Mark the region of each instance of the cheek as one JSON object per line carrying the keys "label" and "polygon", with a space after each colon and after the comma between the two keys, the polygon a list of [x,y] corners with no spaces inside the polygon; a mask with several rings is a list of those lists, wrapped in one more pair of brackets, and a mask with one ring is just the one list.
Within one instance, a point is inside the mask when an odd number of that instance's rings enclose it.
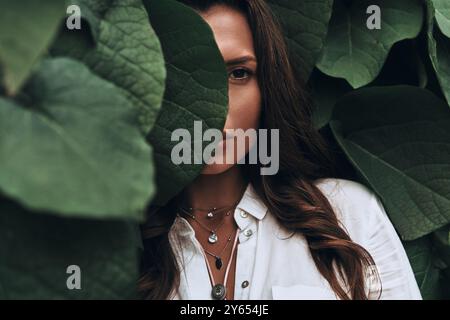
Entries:
{"label": "cheek", "polygon": [[[261,111],[261,95],[257,80],[253,80],[245,85],[235,85],[231,84],[229,90],[229,105],[228,114],[224,129],[243,129],[244,131],[248,129],[259,129],[259,123]],[[242,159],[249,150],[250,146],[246,143],[245,146],[245,150],[238,151],[237,146],[234,144],[234,148],[229,144],[219,144],[219,153],[215,158],[223,164],[214,164],[206,165],[201,174],[218,174],[224,172],[232,167],[241,159]],[[232,163],[227,163],[228,156],[232,158]]]}
{"label": "cheek", "polygon": [[259,122],[261,110],[261,93],[258,84],[256,80],[253,80],[245,85],[230,85],[229,92],[229,107],[228,114],[225,126],[225,129],[236,129],[240,128],[245,130],[250,128],[257,129],[259,128]]}

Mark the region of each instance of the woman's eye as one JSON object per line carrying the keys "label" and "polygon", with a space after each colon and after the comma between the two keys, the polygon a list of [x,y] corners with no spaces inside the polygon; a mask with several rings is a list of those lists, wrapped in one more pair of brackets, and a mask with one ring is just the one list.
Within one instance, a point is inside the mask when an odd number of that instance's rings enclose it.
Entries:
{"label": "woman's eye", "polygon": [[244,80],[249,77],[250,73],[248,70],[241,68],[233,70],[230,74],[230,78],[233,80]]}

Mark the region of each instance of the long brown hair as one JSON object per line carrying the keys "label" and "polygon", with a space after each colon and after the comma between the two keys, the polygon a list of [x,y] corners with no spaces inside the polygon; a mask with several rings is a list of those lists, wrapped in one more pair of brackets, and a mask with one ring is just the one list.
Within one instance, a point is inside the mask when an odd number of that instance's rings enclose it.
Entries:
{"label": "long brown hair", "polygon": [[[296,77],[299,73],[290,62],[288,50],[279,25],[264,0],[178,0],[199,11],[204,11],[217,4],[224,4],[240,10],[246,17],[253,33],[254,43],[258,64],[257,74],[262,97],[261,128],[280,130],[280,168],[277,175],[263,176],[259,174],[259,165],[247,165],[246,170],[250,182],[259,196],[281,225],[294,233],[300,233],[305,237],[317,268],[340,299],[367,299],[366,282],[367,270],[373,272],[375,264],[369,253],[361,246],[353,242],[340,223],[328,200],[314,183],[315,180],[332,176],[334,172],[333,158],[325,141],[313,125],[311,105],[302,79]],[[166,206],[149,210],[147,223],[142,228],[144,247],[142,269],[142,275],[139,281],[139,289],[146,299],[166,299],[175,287],[179,285],[179,272],[176,260],[168,238],[168,233],[175,219],[178,200],[176,196]]]}

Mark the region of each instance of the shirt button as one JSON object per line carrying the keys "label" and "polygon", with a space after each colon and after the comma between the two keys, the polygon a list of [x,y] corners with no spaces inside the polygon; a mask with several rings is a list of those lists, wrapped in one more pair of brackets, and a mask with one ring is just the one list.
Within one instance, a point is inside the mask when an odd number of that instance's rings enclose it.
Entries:
{"label": "shirt button", "polygon": [[240,212],[240,216],[243,218],[247,218],[248,217],[248,213],[245,211],[241,210]]}
{"label": "shirt button", "polygon": [[242,288],[247,288],[249,285],[249,281],[243,281],[241,285]]}
{"label": "shirt button", "polygon": [[244,235],[247,237],[248,237],[252,236],[253,232],[251,229],[247,229],[244,231]]}

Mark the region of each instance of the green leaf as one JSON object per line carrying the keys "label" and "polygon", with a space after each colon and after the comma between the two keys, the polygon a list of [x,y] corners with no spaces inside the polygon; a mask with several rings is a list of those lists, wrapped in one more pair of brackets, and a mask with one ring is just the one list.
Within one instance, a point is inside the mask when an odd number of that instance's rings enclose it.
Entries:
{"label": "green leaf", "polygon": [[427,0],[428,10],[428,28],[427,33],[428,45],[428,49],[431,61],[444,94],[449,104],[450,104],[450,39],[445,37],[438,29],[434,27],[434,12],[432,2]]}
{"label": "green leaf", "polygon": [[192,9],[182,4],[172,0],[149,0],[144,2],[150,15],[151,22],[162,44],[168,73],[167,85],[162,108],[156,123],[148,138],[154,148],[157,178],[158,192],[155,203],[163,204],[179,192],[199,174],[203,166],[199,164],[184,164],[177,166],[171,160],[171,150],[179,141],[171,141],[171,135],[174,130],[184,128],[190,131],[192,139],[192,144],[203,142],[193,135],[194,121],[202,121],[203,132],[209,128],[217,128],[222,130],[227,115],[228,95],[227,91],[228,77],[222,56],[215,42],[213,34],[206,22]]}
{"label": "green leaf", "polygon": [[403,239],[408,240],[416,239],[450,223],[450,111],[445,103],[426,90],[414,87],[402,86],[393,87],[376,87],[359,90],[351,93],[339,101],[334,110],[331,126],[335,137],[351,162],[382,199],[390,217]]}
{"label": "green leaf", "polygon": [[46,0],[42,1],[28,0],[15,1],[5,0],[0,0],[0,69],[2,69],[2,82],[8,94],[12,95],[16,94],[31,72],[32,68],[39,59],[46,51],[57,31],[58,27],[66,13],[65,8],[64,1],[58,0]]}
{"label": "green leaf", "polygon": [[[379,73],[385,61],[392,46],[399,41],[414,38],[419,34],[423,21],[423,8],[420,0],[356,0],[352,1],[336,0],[323,53],[318,63],[318,68],[324,73],[334,77],[346,79],[354,88],[362,87],[374,80]],[[378,5],[381,10],[381,29],[369,30],[366,23],[369,16],[366,11],[370,5]]]}
{"label": "green leaf", "polygon": [[301,75],[306,82],[318,59],[324,44],[332,11],[333,0],[298,1],[284,0],[267,0],[283,28],[294,64]]}
{"label": "green leaf", "polygon": [[[138,275],[138,250],[134,244],[135,232],[130,224],[123,222],[102,222],[90,220],[72,219],[66,219],[27,211],[12,201],[0,198],[0,299],[127,299],[136,297],[136,282]],[[67,280],[73,273],[67,273],[67,268],[73,264],[80,268],[80,278],[81,290],[74,289],[69,290],[67,286]]]}
{"label": "green leaf", "polygon": [[441,274],[442,266],[438,258],[435,257],[435,252],[432,243],[428,237],[424,237],[417,240],[403,243],[406,252],[415,275],[416,280],[419,286],[423,299],[438,299],[442,298],[443,290],[446,284],[442,282]]}
{"label": "green leaf", "polygon": [[436,18],[437,23],[439,26],[443,34],[450,38],[450,2],[447,0],[431,0],[434,8],[434,15]]}
{"label": "green leaf", "polygon": [[[139,111],[139,119],[143,133],[147,134],[153,126],[160,108],[164,91],[164,83],[166,75],[161,47],[158,39],[150,25],[147,13],[140,0],[124,0],[120,1],[106,0],[97,1],[91,0],[78,0],[81,10],[82,17],[89,22],[91,33],[87,34],[87,30],[63,30],[52,50],[53,55],[66,55],[82,60],[97,74],[118,86],[133,103]],[[91,47],[90,40],[94,38],[95,46]]]}
{"label": "green leaf", "polygon": [[116,87],[95,75],[81,63],[65,58],[44,61],[25,88],[25,93],[18,102],[0,98],[0,191],[28,207],[52,212],[59,215],[92,218],[143,218],[142,210],[153,193],[151,157],[151,150],[138,128],[136,113],[129,102]]}

